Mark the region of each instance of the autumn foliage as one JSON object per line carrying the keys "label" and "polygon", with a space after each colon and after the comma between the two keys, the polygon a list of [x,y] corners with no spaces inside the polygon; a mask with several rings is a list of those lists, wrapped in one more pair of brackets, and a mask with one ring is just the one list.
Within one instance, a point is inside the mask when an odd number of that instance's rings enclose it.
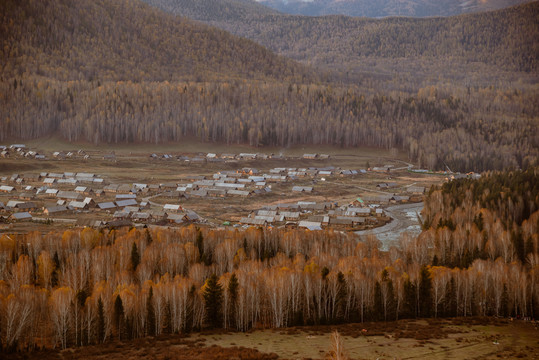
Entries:
{"label": "autumn foliage", "polygon": [[[0,327],[1,344],[5,350],[51,346],[67,347],[102,343],[114,339],[131,339],[151,335],[174,334],[214,327],[243,331],[261,327],[280,327],[372,321],[390,321],[403,318],[487,315],[510,316],[535,316],[539,310],[539,259],[537,231],[538,201],[536,190],[537,178],[534,171],[523,173],[493,174],[479,181],[450,183],[428,195],[425,207],[425,230],[418,238],[402,237],[401,246],[382,251],[378,240],[372,236],[360,239],[354,235],[341,232],[251,228],[246,230],[202,229],[191,226],[178,229],[71,229],[63,233],[4,235],[0,238]],[[528,210],[519,213],[513,209],[503,222],[493,215],[503,210],[508,200],[505,194],[526,195]],[[522,261],[507,229],[518,230],[525,242],[525,257]],[[475,214],[475,198],[483,200],[482,221]],[[500,201],[494,188],[500,180],[504,185]],[[452,192],[455,200],[447,203],[443,201],[446,192]],[[477,186],[485,190],[474,198],[473,191]],[[459,200],[460,190],[470,194]],[[443,224],[433,229],[429,224]]]}

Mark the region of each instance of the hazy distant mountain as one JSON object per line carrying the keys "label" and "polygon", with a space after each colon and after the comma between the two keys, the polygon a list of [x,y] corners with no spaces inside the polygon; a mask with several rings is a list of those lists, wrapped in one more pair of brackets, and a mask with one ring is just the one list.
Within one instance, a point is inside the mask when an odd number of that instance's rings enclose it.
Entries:
{"label": "hazy distant mountain", "polygon": [[172,13],[178,14],[193,19],[202,21],[229,20],[235,20],[245,18],[251,18],[256,16],[265,15],[278,14],[278,12],[253,0],[141,0],[151,5]]}
{"label": "hazy distant mountain", "polygon": [[529,0],[257,0],[262,4],[285,13],[303,15],[315,16],[337,14],[352,16],[373,17],[402,16],[419,17],[442,16],[449,16],[473,12],[477,12],[493,10],[529,2]]}

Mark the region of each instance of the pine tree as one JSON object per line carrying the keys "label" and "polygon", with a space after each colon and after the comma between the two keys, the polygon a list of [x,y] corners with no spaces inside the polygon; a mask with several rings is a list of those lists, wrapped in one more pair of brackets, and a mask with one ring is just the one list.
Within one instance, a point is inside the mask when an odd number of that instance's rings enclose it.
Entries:
{"label": "pine tree", "polygon": [[204,238],[202,233],[198,228],[197,233],[196,242],[195,244],[199,252],[200,260],[202,262],[207,266],[211,265],[211,261],[210,254],[205,253],[204,242]]}
{"label": "pine tree", "polygon": [[132,319],[132,316],[125,316],[125,332],[128,339],[131,340],[134,338],[133,317]]}
{"label": "pine tree", "polygon": [[384,313],[382,296],[380,283],[377,281],[375,282],[374,295],[373,316],[373,320],[379,321],[383,319],[383,313]]}
{"label": "pine tree", "polygon": [[150,287],[150,288],[147,301],[147,311],[146,316],[147,330],[147,334],[150,336],[154,336],[156,333],[155,322],[156,320],[155,316],[155,312],[153,304],[153,287]]}
{"label": "pine tree", "polygon": [[525,242],[522,235],[521,231],[517,231],[515,232],[511,232],[511,240],[512,240],[515,251],[519,259],[522,263],[525,263],[526,259],[526,251]]}
{"label": "pine tree", "polygon": [[419,310],[418,312],[421,317],[429,317],[431,313],[433,303],[432,296],[432,282],[430,272],[426,266],[422,266],[420,273],[419,296]]}
{"label": "pine tree", "polygon": [[57,252],[56,250],[53,259],[54,268],[51,277],[51,285],[53,288],[57,286],[58,284],[58,277],[60,269],[60,262],[59,257]]}
{"label": "pine tree", "polygon": [[501,314],[505,317],[507,317],[509,314],[509,296],[507,286],[504,282],[503,289],[501,303]]}
{"label": "pine tree", "polygon": [[166,301],[165,308],[165,317],[163,333],[168,334],[172,333],[172,312],[171,305],[170,301]]}
{"label": "pine tree", "polygon": [[149,246],[151,244],[153,240],[151,235],[147,227],[145,230],[146,245]]}
{"label": "pine tree", "polygon": [[229,312],[229,318],[231,322],[231,325],[235,326],[236,312],[236,307],[238,295],[239,282],[234,272],[230,278],[228,286],[228,290],[230,301],[228,314]]}
{"label": "pine tree", "polygon": [[197,290],[196,286],[193,284],[190,289],[188,295],[188,307],[186,315],[186,320],[184,328],[184,332],[188,332],[194,329],[194,312]]}
{"label": "pine tree", "polygon": [[416,310],[416,288],[414,284],[408,279],[406,279],[403,285],[404,293],[403,318],[415,318],[417,313]]}
{"label": "pine tree", "polygon": [[[79,290],[76,295],[76,299],[77,307],[81,310],[77,311],[80,312],[84,309],[87,297],[87,293],[85,289],[84,288],[80,290]],[[75,329],[76,335],[76,340],[80,339],[80,346],[84,340],[83,341],[84,332],[82,328],[77,328]],[[80,316],[80,314],[76,312],[75,316]],[[76,344],[79,345],[79,341],[76,341]]]}
{"label": "pine tree", "polygon": [[214,274],[207,279],[205,286],[205,289],[203,294],[205,307],[205,321],[208,326],[215,328],[221,327],[222,323],[222,303],[223,291],[222,287],[218,282],[218,277]]}
{"label": "pine tree", "polygon": [[121,299],[120,295],[117,295],[114,305],[114,319],[115,325],[117,328],[118,339],[121,340],[124,326],[123,327],[124,319],[124,312],[123,303]]}
{"label": "pine tree", "polygon": [[337,296],[336,301],[336,318],[337,322],[342,323],[344,320],[346,308],[346,298],[347,294],[346,287],[346,280],[343,273],[339,271],[337,276],[338,288]]}
{"label": "pine tree", "polygon": [[104,306],[101,297],[98,299],[97,322],[97,331],[98,343],[100,343],[104,342],[105,332],[105,325]]}
{"label": "pine tree", "polygon": [[327,276],[328,276],[330,271],[327,267],[323,267],[321,271],[322,279],[325,280],[326,280]]}
{"label": "pine tree", "polygon": [[446,287],[445,306],[445,311],[444,315],[447,316],[453,317],[457,316],[457,301],[456,286],[454,277],[452,276],[450,281],[449,282]]}
{"label": "pine tree", "polygon": [[196,243],[195,243],[198,249],[200,257],[202,258],[204,254],[204,238],[200,230],[197,231]]}
{"label": "pine tree", "polygon": [[131,265],[133,272],[135,272],[140,262],[140,256],[137,247],[136,242],[133,242],[131,253]]}
{"label": "pine tree", "polygon": [[384,318],[386,322],[388,319],[388,313],[389,315],[389,320],[394,320],[395,318],[396,310],[395,297],[393,283],[391,279],[387,279],[385,282],[385,285],[387,289],[387,300],[386,309],[384,314]]}

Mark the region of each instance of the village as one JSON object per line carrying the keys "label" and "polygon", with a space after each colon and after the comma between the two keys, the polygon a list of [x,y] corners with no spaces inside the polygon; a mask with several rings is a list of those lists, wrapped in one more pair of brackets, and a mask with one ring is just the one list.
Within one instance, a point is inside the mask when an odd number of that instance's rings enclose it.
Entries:
{"label": "village", "polygon": [[[213,227],[276,227],[305,228],[311,230],[334,229],[344,231],[367,230],[382,226],[391,221],[383,209],[389,205],[421,202],[426,188],[440,179],[409,171],[410,166],[391,162],[368,168],[342,166],[352,163],[327,154],[306,153],[295,156],[255,153],[127,154],[139,161],[141,168],[147,166],[168,168],[168,174],[137,178],[137,171],[130,170],[120,178],[107,170],[108,163],[115,168],[122,168],[122,154],[76,151],[46,153],[28,149],[24,143],[1,147],[5,159],[31,162],[44,171],[54,162],[57,168],[71,171],[0,173],[0,229],[6,231],[45,230],[55,226],[119,227],[123,226],[178,227],[190,224]],[[417,177],[412,183],[408,176]],[[70,170],[82,167],[85,171]]]}

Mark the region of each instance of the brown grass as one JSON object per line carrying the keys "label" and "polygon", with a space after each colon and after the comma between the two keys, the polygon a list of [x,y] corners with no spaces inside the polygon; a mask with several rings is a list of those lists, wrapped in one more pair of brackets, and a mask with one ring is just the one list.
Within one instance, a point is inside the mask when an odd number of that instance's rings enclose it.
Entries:
{"label": "brown grass", "polygon": [[200,338],[192,339],[179,336],[163,336],[156,338],[151,337],[125,342],[112,342],[104,344],[61,350],[48,350],[22,354],[0,354],[2,359],[37,359],[44,360],[61,358],[67,360],[74,359],[144,359],[148,358],[162,360],[216,359],[267,360],[278,359],[277,355],[273,353],[262,353],[255,349],[241,346],[223,347],[213,344],[209,346],[204,345],[205,339]]}
{"label": "brown grass", "polygon": [[[311,326],[282,329],[256,330],[246,333],[238,333],[223,331],[207,331],[186,336],[170,336],[152,337],[125,342],[116,342],[61,351],[51,350],[20,354],[0,354],[1,359],[101,359],[105,360],[118,359],[180,359],[323,359],[330,348],[330,334],[337,329],[341,335],[343,344],[351,359],[396,358],[421,359],[506,358],[539,358],[539,333],[531,324],[520,321],[511,322],[501,319],[476,317],[472,318],[413,320],[402,320],[394,322],[378,323],[349,324],[336,326]],[[364,336],[363,329],[368,331]]]}

